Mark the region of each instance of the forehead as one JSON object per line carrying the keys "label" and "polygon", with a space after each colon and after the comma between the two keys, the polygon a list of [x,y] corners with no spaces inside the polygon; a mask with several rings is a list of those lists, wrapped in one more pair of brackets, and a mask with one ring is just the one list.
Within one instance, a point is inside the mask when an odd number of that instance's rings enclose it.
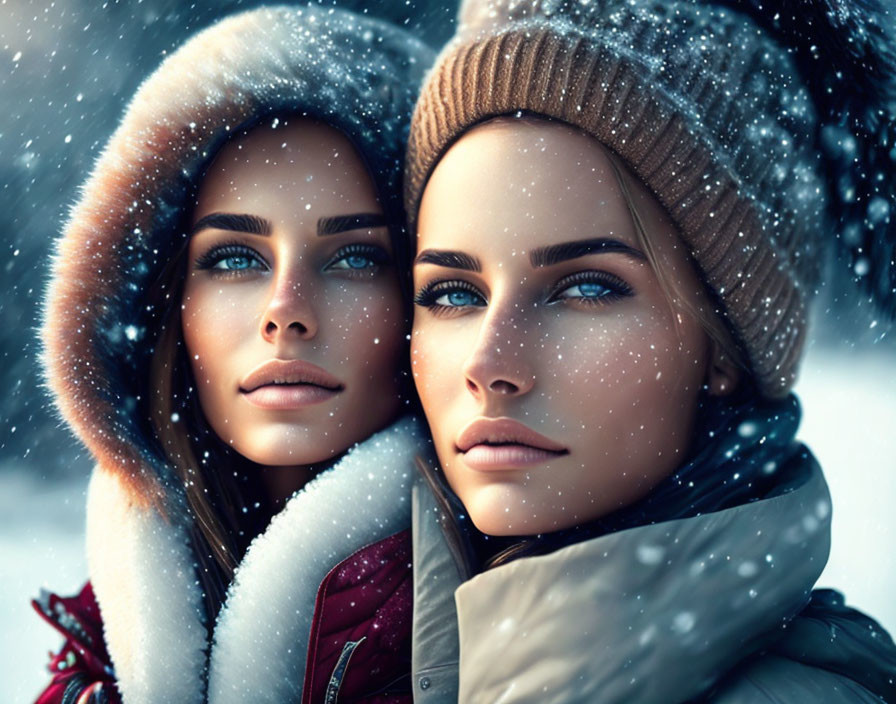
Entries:
{"label": "forehead", "polygon": [[297,119],[282,123],[267,123],[258,126],[226,143],[218,152],[199,185],[194,221],[208,213],[221,210],[252,213],[279,220],[289,213],[323,209],[338,212],[350,208],[377,210],[376,192],[372,179],[355,147],[343,133],[328,125],[306,119]]}
{"label": "forehead", "polygon": [[610,161],[603,147],[594,139],[564,125],[549,122],[502,119],[483,124],[469,131],[448,150],[435,169],[423,194],[418,222],[418,246],[423,247],[453,247],[491,243],[523,250],[557,242],[590,237],[611,237],[634,245],[634,235],[628,210]]}

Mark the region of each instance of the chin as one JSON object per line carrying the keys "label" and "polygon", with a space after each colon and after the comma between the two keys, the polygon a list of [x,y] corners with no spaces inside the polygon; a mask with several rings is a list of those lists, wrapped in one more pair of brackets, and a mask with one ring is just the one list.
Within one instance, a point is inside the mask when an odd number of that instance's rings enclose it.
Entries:
{"label": "chin", "polygon": [[590,505],[580,512],[576,512],[566,505],[551,504],[542,497],[529,495],[519,485],[501,483],[478,488],[459,497],[478,532],[497,537],[521,537],[551,533],[578,525],[599,518],[601,513]]}
{"label": "chin", "polygon": [[525,491],[521,491],[518,485],[496,484],[478,488],[466,496],[460,497],[474,526],[482,533],[496,537],[529,536],[556,531],[576,525],[580,521],[575,517],[569,516],[562,507],[548,506],[531,497],[527,497]]}
{"label": "chin", "polygon": [[268,467],[288,467],[309,466],[325,462],[340,454],[339,452],[319,453],[309,452],[307,447],[295,452],[289,452],[288,448],[281,448],[274,452],[267,450],[254,451],[251,447],[245,452],[234,446],[238,453],[255,464]]}
{"label": "chin", "polygon": [[266,427],[252,430],[246,438],[234,438],[229,445],[241,455],[255,464],[274,467],[279,466],[283,467],[306,466],[327,461],[347,450],[353,443],[342,445],[323,444],[321,434],[304,431],[298,433],[295,427]]}

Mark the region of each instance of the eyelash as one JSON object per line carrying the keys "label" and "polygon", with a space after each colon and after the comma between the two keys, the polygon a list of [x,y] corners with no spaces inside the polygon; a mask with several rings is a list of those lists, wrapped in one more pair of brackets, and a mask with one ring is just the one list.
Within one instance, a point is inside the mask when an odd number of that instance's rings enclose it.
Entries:
{"label": "eyelash", "polygon": [[[241,276],[250,271],[269,270],[269,265],[257,251],[238,241],[219,244],[197,258],[195,264],[196,269],[209,271],[213,276]],[[377,272],[380,266],[389,262],[390,258],[387,252],[379,246],[357,243],[342,246],[324,265],[323,270],[340,271],[349,275],[371,274]],[[230,269],[218,268],[218,264],[231,257],[244,257],[261,265],[261,267],[248,267],[244,269]],[[367,258],[372,265],[359,268],[349,266],[343,269],[334,266],[342,260],[359,255]]]}
{"label": "eyelash", "polygon": [[207,270],[215,276],[225,276],[242,275],[248,271],[258,271],[256,267],[244,269],[230,269],[216,268],[218,264],[231,257],[245,257],[250,260],[261,264],[263,269],[269,269],[267,262],[253,249],[238,241],[223,243],[214,247],[196,259],[195,267],[200,270]]}
{"label": "eyelash", "polygon": [[458,291],[470,293],[485,301],[485,298],[473,284],[462,280],[440,280],[431,282],[422,287],[420,291],[415,294],[413,301],[416,305],[426,308],[437,314],[446,314],[469,306],[446,306],[435,302],[443,295]]}
{"label": "eyelash", "polygon": [[[342,246],[331,258],[324,267],[325,270],[341,271],[349,275],[372,274],[378,271],[381,266],[387,264],[390,260],[389,254],[380,246],[358,243]],[[360,268],[349,267],[344,269],[334,267],[335,264],[344,259],[360,255],[370,260],[372,266]]]}
{"label": "eyelash", "polygon": [[[622,298],[631,296],[635,293],[627,283],[620,278],[607,272],[591,270],[587,271],[577,272],[562,279],[557,283],[548,299],[547,303],[555,303],[566,300],[585,305],[605,305]],[[605,289],[606,293],[593,297],[582,296],[562,298],[558,295],[570,288],[584,284],[596,284]]]}
{"label": "eyelash", "polygon": [[[611,273],[599,271],[582,271],[563,278],[555,285],[546,302],[550,304],[568,301],[573,305],[606,305],[616,300],[634,295],[634,290],[624,281]],[[463,280],[438,280],[425,285],[414,297],[414,304],[428,309],[435,314],[449,314],[454,311],[480,306],[461,305],[451,306],[435,302],[444,295],[459,291],[471,293],[487,303],[485,296],[472,284]],[[606,293],[591,297],[586,296],[564,297],[559,296],[566,290],[584,284],[596,284],[605,289]]]}

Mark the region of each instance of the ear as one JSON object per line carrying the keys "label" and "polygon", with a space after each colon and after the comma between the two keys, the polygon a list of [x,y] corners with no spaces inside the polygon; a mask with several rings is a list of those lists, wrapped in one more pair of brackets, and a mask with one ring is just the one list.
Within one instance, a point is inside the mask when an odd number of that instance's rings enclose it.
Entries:
{"label": "ear", "polygon": [[710,395],[715,396],[726,396],[734,392],[741,379],[741,369],[727,356],[719,343],[713,339],[711,343],[711,352],[705,380],[705,385]]}

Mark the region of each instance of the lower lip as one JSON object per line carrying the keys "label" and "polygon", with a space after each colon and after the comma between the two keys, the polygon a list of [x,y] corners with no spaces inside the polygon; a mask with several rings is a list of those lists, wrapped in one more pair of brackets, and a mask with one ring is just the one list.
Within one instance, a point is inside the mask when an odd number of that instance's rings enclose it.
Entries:
{"label": "lower lip", "polygon": [[324,402],[336,396],[341,391],[308,384],[297,384],[295,385],[265,385],[243,394],[247,401],[256,407],[273,410],[294,410]]}
{"label": "lower lip", "polygon": [[527,468],[541,464],[565,455],[566,453],[549,451],[525,445],[475,445],[462,454],[465,462],[473,470],[499,470]]}

